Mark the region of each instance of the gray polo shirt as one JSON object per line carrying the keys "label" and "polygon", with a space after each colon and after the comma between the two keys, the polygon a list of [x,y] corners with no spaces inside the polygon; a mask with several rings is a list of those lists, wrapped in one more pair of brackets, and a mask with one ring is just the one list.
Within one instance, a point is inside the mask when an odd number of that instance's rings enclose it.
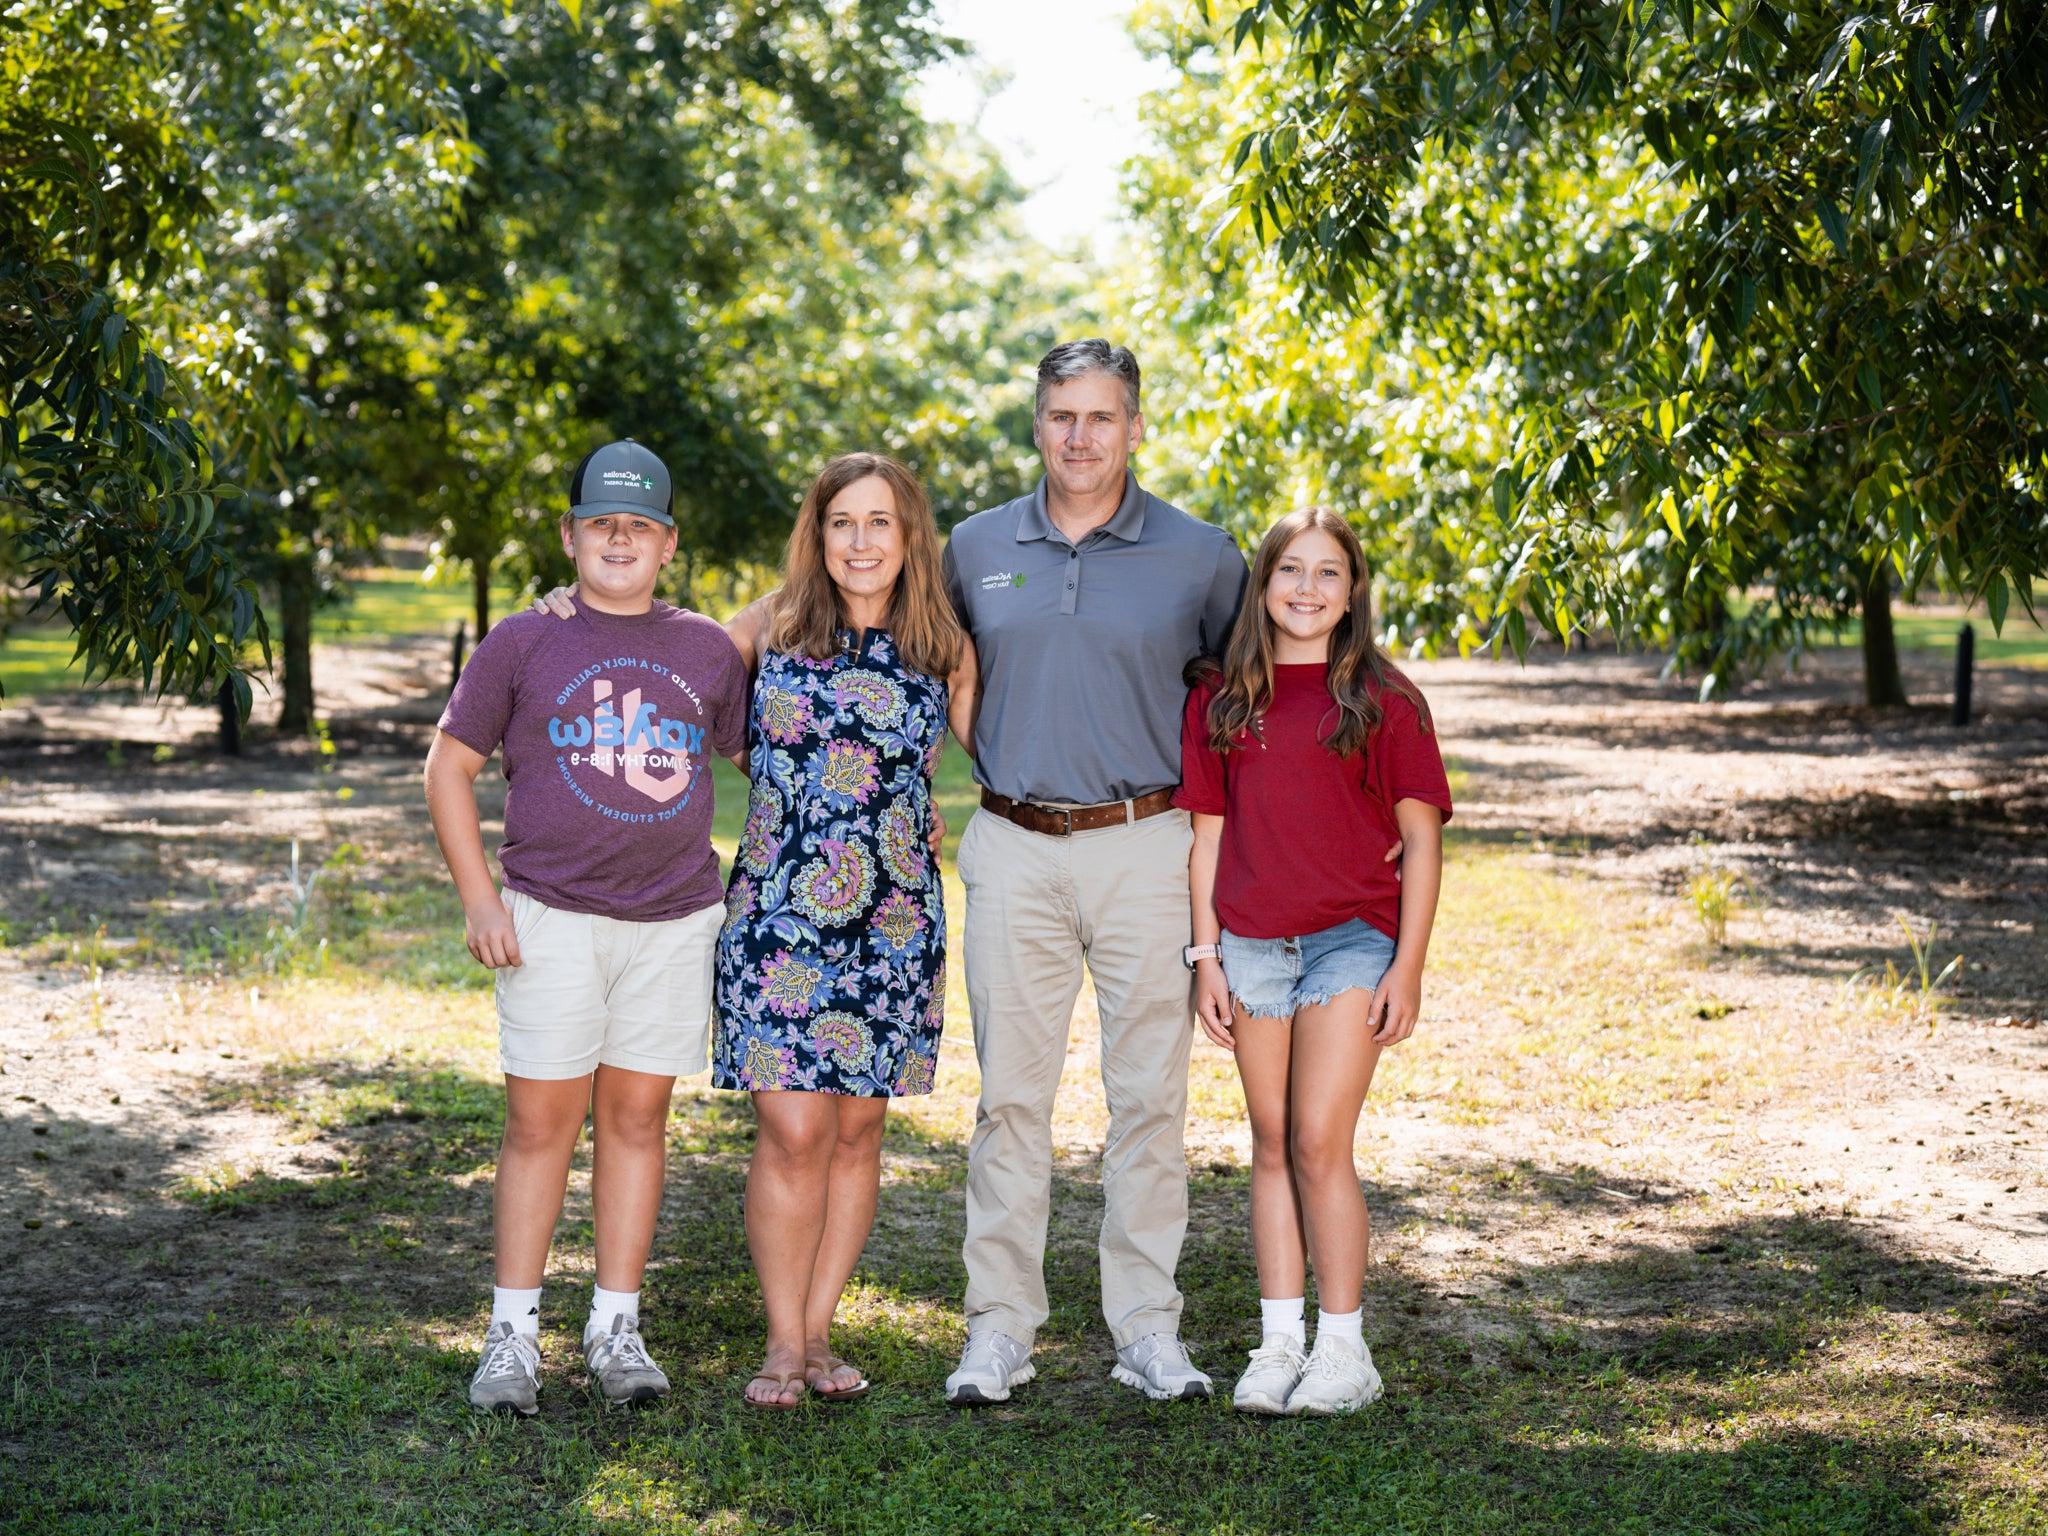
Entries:
{"label": "gray polo shirt", "polygon": [[1196,654],[1221,654],[1248,580],[1246,561],[1229,535],[1146,492],[1127,474],[1123,498],[1112,519],[1074,545],[1048,519],[1045,480],[1028,496],[968,518],[953,529],[943,559],[948,592],[978,650],[981,698],[975,734],[976,778],[1009,798],[1044,803],[1093,804],[1139,796],[1180,782],[1180,725],[1187,692],[1182,670]]}

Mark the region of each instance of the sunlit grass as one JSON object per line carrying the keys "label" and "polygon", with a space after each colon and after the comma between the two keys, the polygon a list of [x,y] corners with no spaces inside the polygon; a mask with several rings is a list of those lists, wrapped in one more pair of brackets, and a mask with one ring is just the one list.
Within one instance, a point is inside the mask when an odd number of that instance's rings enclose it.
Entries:
{"label": "sunlit grass", "polygon": [[[452,639],[457,623],[473,631],[471,595],[467,584],[427,583],[420,573],[379,567],[367,570],[346,582],[347,601],[316,609],[314,628],[316,641],[364,643],[442,633]],[[82,669],[71,662],[75,642],[70,629],[62,623],[41,619],[17,624],[0,637],[0,685],[10,699],[83,687]],[[494,586],[492,594],[493,621],[525,602],[524,594],[504,586]],[[117,682],[107,686],[117,688],[134,686]],[[474,645],[475,634],[468,632],[467,643]]]}

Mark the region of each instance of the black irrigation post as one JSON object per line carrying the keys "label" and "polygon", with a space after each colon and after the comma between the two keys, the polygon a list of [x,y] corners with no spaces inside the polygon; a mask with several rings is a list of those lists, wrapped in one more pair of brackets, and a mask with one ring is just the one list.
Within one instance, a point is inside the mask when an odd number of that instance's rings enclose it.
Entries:
{"label": "black irrigation post", "polygon": [[224,679],[217,693],[217,703],[219,715],[219,747],[222,754],[231,757],[240,757],[242,749],[242,730],[238,706],[231,679]]}
{"label": "black irrigation post", "polygon": [[1960,728],[1970,725],[1972,709],[1972,692],[1974,653],[1974,625],[1964,622],[1959,632],[1957,646],[1954,697],[1951,718],[1952,726]]}
{"label": "black irrigation post", "polygon": [[449,686],[451,693],[458,682],[465,658],[466,622],[459,620],[454,633],[452,648],[450,682]]}

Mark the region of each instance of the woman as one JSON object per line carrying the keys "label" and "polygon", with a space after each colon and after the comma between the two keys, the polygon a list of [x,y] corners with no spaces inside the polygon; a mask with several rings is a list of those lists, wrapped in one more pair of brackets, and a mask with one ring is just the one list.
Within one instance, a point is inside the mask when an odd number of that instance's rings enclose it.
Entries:
{"label": "woman", "polygon": [[756,674],[750,732],[751,807],[727,895],[728,916],[719,947],[713,1083],[753,1093],[760,1128],[747,1186],[747,1230],[768,1313],[767,1356],[745,1395],[754,1406],[788,1409],[801,1397],[800,1381],[821,1398],[840,1401],[866,1392],[866,1378],[830,1349],[830,1324],[870,1228],[877,1200],[883,1123],[889,1097],[931,1091],[944,1003],[944,903],[936,855],[927,845],[933,812],[930,789],[949,714],[962,741],[970,740],[975,656],[944,592],[936,528],[923,490],[907,468],[882,455],[848,454],[828,464],[806,496],[789,542],[782,589],[738,616],[733,637]]}
{"label": "woman", "polygon": [[753,677],[748,760],[751,797],[719,943],[712,1081],[753,1095],[759,1127],[745,1202],[748,1240],[766,1304],[768,1335],[763,1365],[744,1390],[749,1405],[786,1411],[809,1390],[823,1400],[845,1401],[869,1390],[865,1376],[831,1349],[831,1322],[872,1224],[879,1189],[881,1137],[889,1098],[931,1091],[944,1003],[944,913],[931,785],[947,725],[970,743],[976,656],[943,590],[937,530],[923,489],[909,469],[887,456],[855,452],[830,461],[806,495],[788,542],[782,587],[739,613],[727,627]]}

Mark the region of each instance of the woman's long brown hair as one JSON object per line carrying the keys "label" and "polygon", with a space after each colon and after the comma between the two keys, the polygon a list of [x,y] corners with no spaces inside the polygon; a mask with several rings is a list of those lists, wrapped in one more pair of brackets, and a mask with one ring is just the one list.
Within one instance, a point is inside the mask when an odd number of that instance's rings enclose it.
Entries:
{"label": "woman's long brown hair", "polygon": [[806,493],[788,541],[781,589],[773,596],[767,642],[772,649],[822,660],[837,654],[847,619],[843,601],[825,563],[823,517],[831,502],[847,487],[870,476],[883,479],[892,489],[905,557],[890,603],[888,626],[899,656],[911,669],[944,680],[958,667],[965,637],[943,585],[937,530],[927,497],[916,476],[905,465],[886,455],[858,452],[837,456],[826,465]]}
{"label": "woman's long brown hair", "polygon": [[1294,539],[1312,528],[1330,535],[1344,551],[1350,570],[1350,601],[1330,637],[1328,684],[1337,716],[1333,729],[1321,739],[1333,751],[1343,756],[1362,750],[1385,715],[1379,695],[1390,688],[1412,701],[1424,731],[1432,730],[1431,716],[1419,688],[1397,669],[1374,635],[1369,575],[1360,541],[1346,519],[1328,506],[1311,506],[1281,517],[1265,533],[1254,560],[1250,581],[1221,666],[1222,684],[1211,703],[1208,718],[1211,746],[1218,752],[1228,751],[1246,733],[1256,738],[1274,693],[1274,623],[1266,608],[1266,592],[1278,563]]}

